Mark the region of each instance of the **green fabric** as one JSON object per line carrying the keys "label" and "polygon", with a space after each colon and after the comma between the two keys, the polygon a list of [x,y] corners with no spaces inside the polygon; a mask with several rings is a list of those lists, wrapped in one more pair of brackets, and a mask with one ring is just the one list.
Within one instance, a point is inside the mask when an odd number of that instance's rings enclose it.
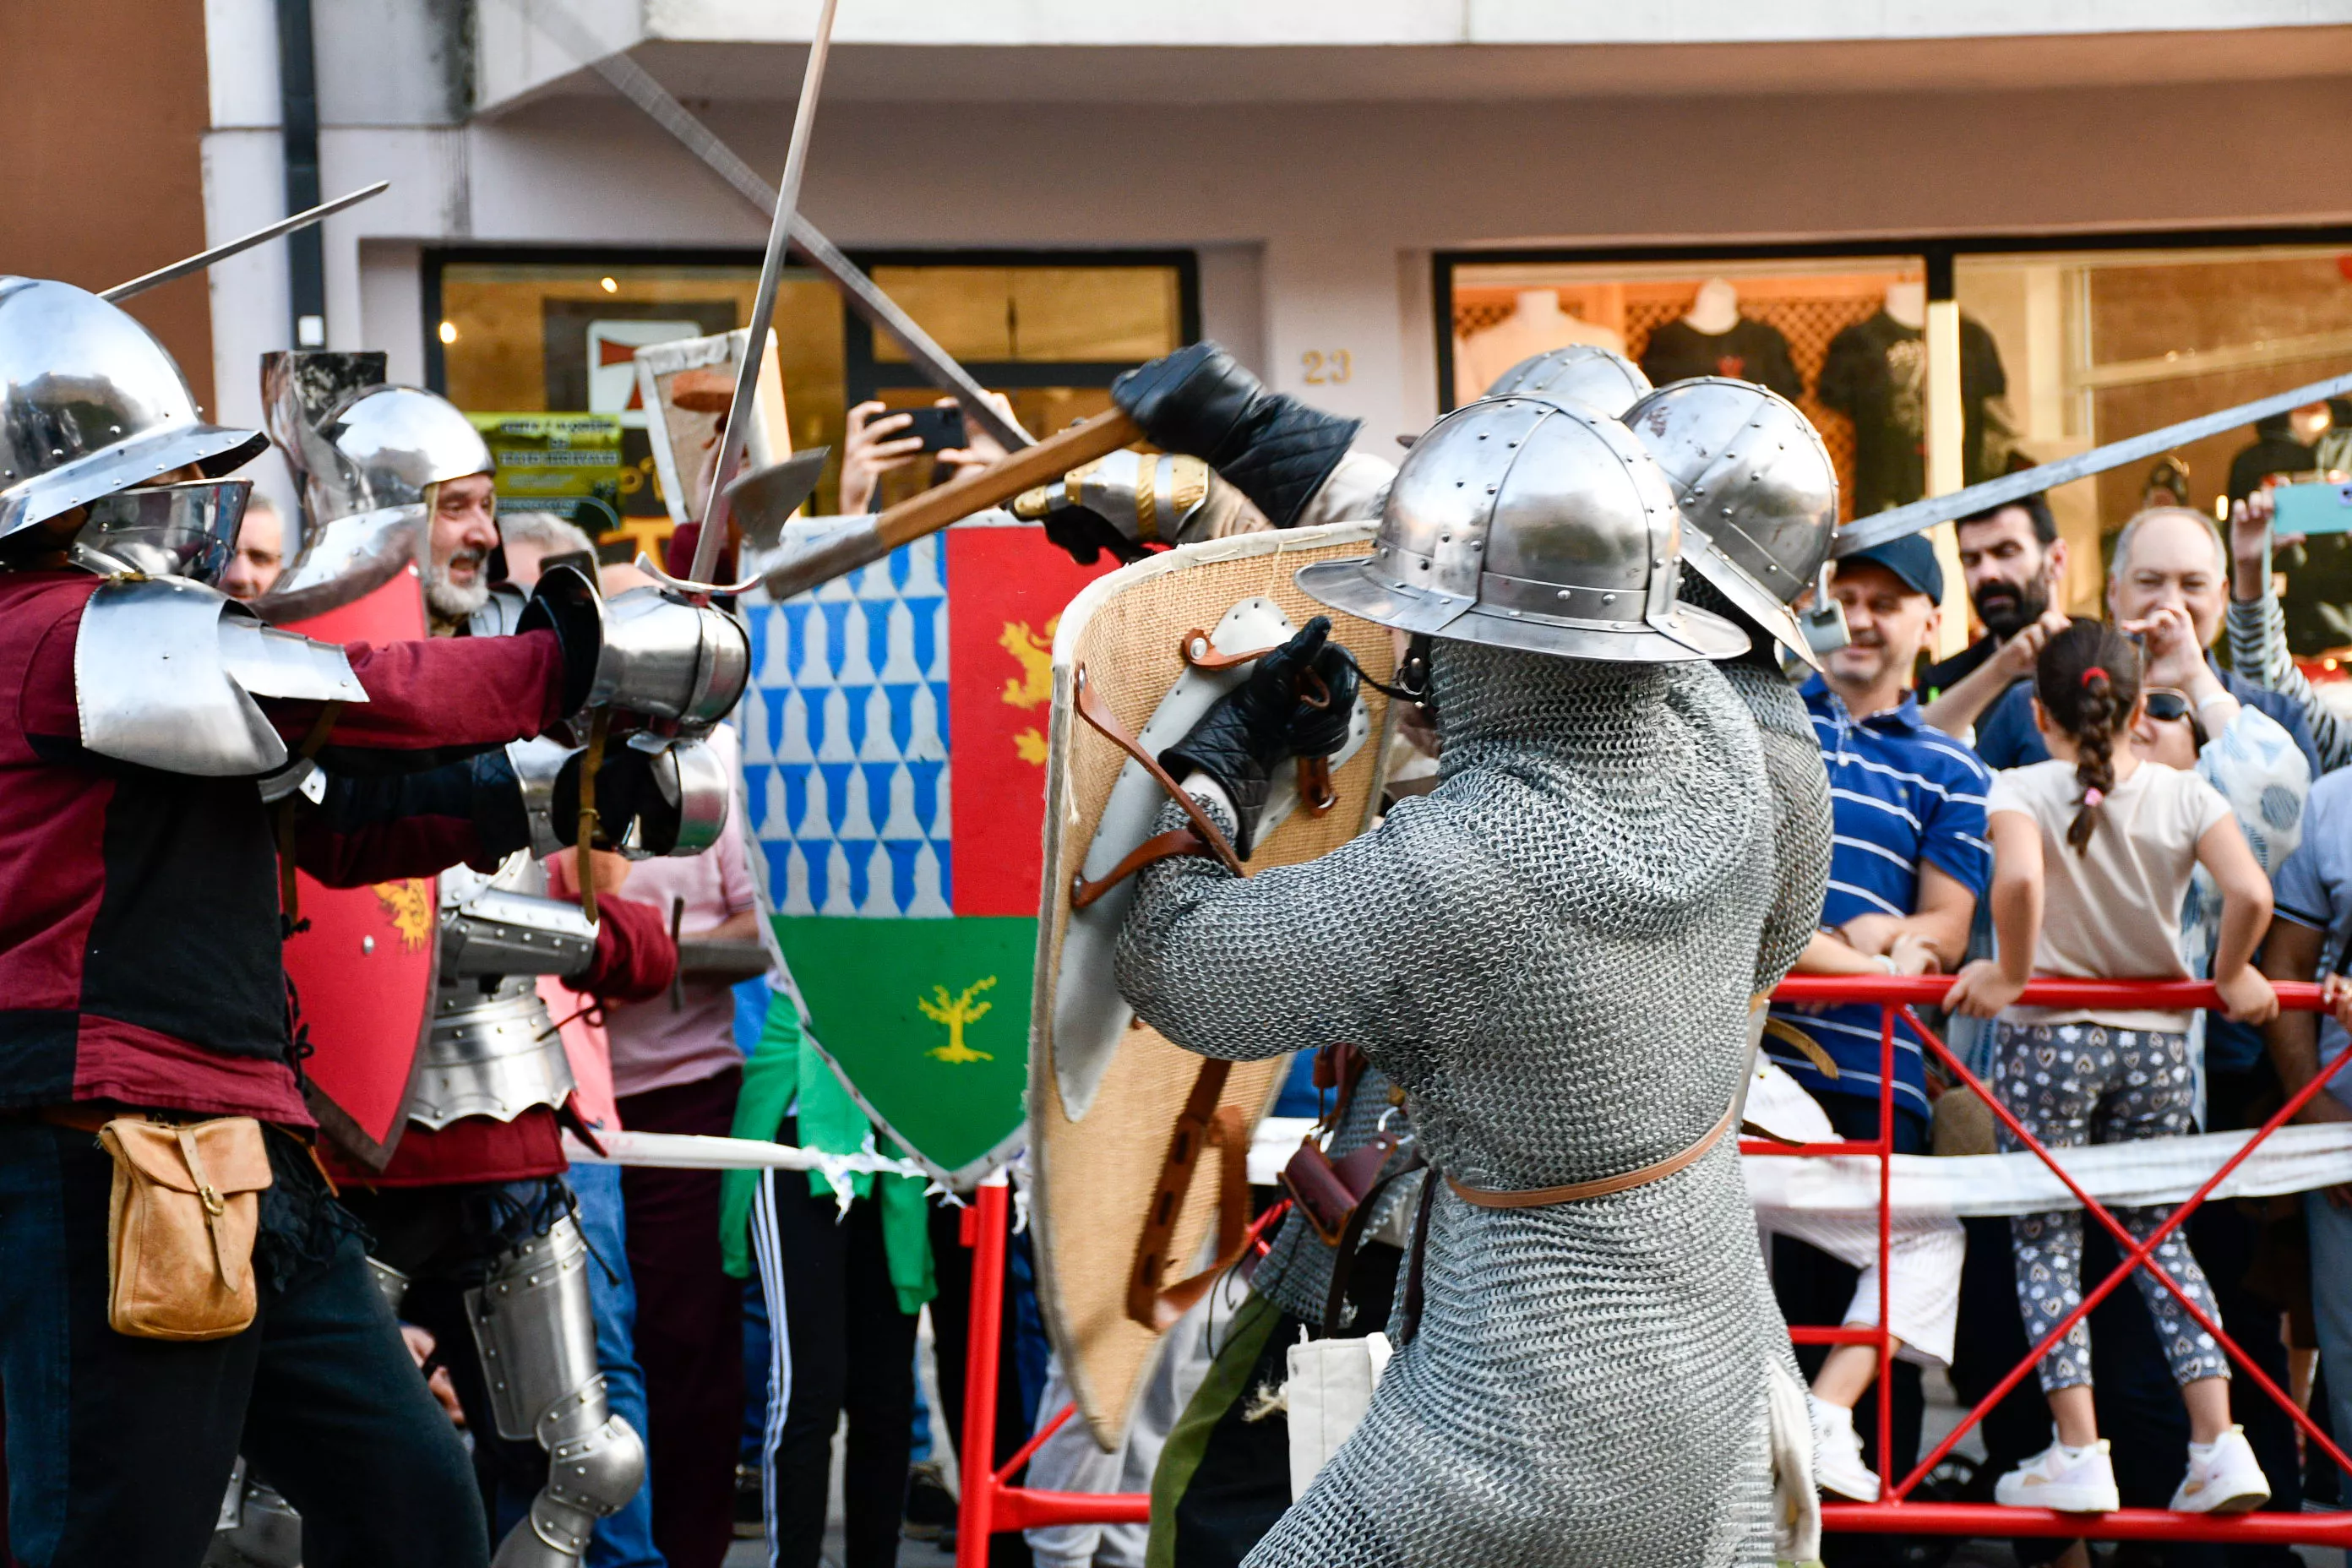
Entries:
{"label": "green fabric", "polygon": [[[799,1146],[822,1153],[861,1153],[875,1131],[822,1054],[807,1044],[790,998],[772,992],[760,1039],[749,1062],[730,1132],[736,1137],[772,1142],[797,1096]],[[912,1315],[938,1293],[929,1238],[925,1179],[851,1172],[843,1178],[853,1198],[871,1198],[879,1207],[889,1273],[902,1311]],[[761,1172],[734,1169],[722,1174],[721,1239],[724,1266],[735,1278],[750,1277],[749,1220]],[[835,1190],[823,1172],[810,1171],[807,1174],[812,1194],[829,1197]]]}
{"label": "green fabric", "polygon": [[1234,1315],[1227,1341],[1215,1356],[1208,1373],[1167,1437],[1152,1475],[1146,1568],[1173,1568],[1176,1542],[1176,1512],[1205,1456],[1213,1435],[1234,1405],[1244,1397],[1270,1336],[1282,1321],[1283,1313],[1274,1302],[1253,1292]]}

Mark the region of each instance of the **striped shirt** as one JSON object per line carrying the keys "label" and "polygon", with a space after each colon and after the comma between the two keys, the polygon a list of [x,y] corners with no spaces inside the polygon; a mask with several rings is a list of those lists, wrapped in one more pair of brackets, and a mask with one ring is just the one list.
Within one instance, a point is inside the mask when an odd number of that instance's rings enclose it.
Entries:
{"label": "striped shirt", "polygon": [[[1931,863],[1982,900],[1992,870],[1985,810],[1991,773],[1971,751],[1923,722],[1916,698],[1906,693],[1898,708],[1855,721],[1818,675],[1801,689],[1828,769],[1834,834],[1829,883],[1820,923],[1829,928],[1866,914],[1906,916],[1916,912],[1920,864]],[[1811,1037],[1838,1065],[1840,1077],[1829,1079],[1793,1049],[1768,1036],[1766,1049],[1811,1092],[1876,1098],[1880,1090],[1880,1015],[1875,1006],[1855,1005],[1807,1013],[1777,1006],[1773,1014]],[[1897,1106],[1927,1114],[1920,1044],[1899,1021],[1895,1031]]]}

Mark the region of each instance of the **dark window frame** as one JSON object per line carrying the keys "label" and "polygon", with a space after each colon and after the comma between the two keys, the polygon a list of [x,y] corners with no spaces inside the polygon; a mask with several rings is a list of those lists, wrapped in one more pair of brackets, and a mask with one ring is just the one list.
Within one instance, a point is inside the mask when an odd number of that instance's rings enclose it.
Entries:
{"label": "dark window frame", "polygon": [[[440,341],[444,270],[453,265],[535,265],[606,268],[647,266],[759,268],[762,252],[746,247],[443,246],[425,247],[419,255],[425,387],[437,393],[446,392],[445,346]],[[1198,251],[1186,248],[897,247],[847,251],[861,270],[890,266],[993,268],[1035,266],[1174,268],[1179,282],[1179,342],[1197,342],[1202,321]],[[984,385],[1010,388],[1045,386],[1106,387],[1135,361],[964,361],[964,368]],[[879,361],[875,354],[873,328],[843,305],[845,395],[850,406],[883,392],[929,386],[911,364]]]}

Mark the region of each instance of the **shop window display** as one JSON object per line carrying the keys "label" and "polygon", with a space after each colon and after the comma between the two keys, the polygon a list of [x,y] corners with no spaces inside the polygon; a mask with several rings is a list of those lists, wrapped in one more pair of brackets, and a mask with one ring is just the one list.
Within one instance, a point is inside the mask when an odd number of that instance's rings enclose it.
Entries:
{"label": "shop window display", "polygon": [[[501,506],[560,510],[583,524],[613,560],[661,550],[670,529],[637,390],[635,353],[645,345],[735,329],[749,316],[758,281],[757,260],[535,258],[458,252],[426,258],[428,382],[482,422],[491,439],[518,457]],[[1007,394],[1025,428],[1046,432],[1108,406],[1108,383],[1122,369],[1177,347],[1197,330],[1197,295],[1190,256],[1161,252],[1132,258],[1114,253],[1080,258],[861,258],[879,284],[984,384]],[[786,270],[772,322],[793,445],[841,447],[847,407],[870,396],[898,408],[929,405],[937,395],[890,343],[845,310],[837,289],[813,272]],[[829,509],[837,495],[837,463],[830,466],[811,505]],[[887,500],[926,482],[926,474],[892,475]]]}

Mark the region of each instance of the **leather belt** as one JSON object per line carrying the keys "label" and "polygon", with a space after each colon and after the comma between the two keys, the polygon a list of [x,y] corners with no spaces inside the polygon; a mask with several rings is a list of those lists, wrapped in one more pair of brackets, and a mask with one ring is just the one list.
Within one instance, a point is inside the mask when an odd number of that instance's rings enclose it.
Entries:
{"label": "leather belt", "polygon": [[1500,1190],[1469,1186],[1450,1174],[1444,1179],[1456,1195],[1475,1205],[1494,1209],[1515,1209],[1546,1206],[1607,1196],[1663,1179],[1683,1170],[1705,1155],[1735,1125],[1736,1107],[1693,1144],[1662,1160],[1627,1173],[1587,1182],[1530,1190]]}

